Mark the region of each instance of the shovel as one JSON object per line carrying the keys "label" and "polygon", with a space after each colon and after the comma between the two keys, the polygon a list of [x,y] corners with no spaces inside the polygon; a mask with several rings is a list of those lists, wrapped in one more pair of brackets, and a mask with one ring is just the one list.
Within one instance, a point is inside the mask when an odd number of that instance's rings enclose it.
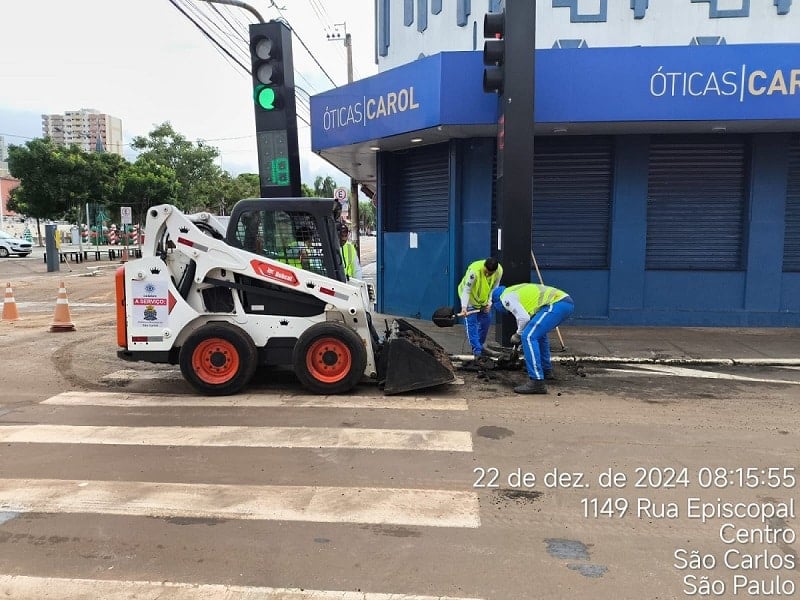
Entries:
{"label": "shovel", "polygon": [[[440,307],[433,313],[432,320],[435,325],[439,327],[450,327],[454,326],[458,315],[454,311],[452,307],[447,306],[445,307]],[[477,314],[481,310],[477,309],[471,311],[467,311],[467,315]]]}

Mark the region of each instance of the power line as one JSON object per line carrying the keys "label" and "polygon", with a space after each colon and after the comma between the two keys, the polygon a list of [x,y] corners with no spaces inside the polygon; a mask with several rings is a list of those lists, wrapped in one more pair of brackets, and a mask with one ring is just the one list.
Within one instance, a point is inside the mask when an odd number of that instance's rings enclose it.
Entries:
{"label": "power line", "polygon": [[209,40],[221,51],[248,73],[250,70],[228,51],[228,49],[223,46],[215,39],[190,15],[182,8],[178,4],[175,0],[169,0],[169,2],[197,27],[203,34]]}
{"label": "power line", "polygon": [[237,54],[240,60],[244,60],[244,64],[247,64],[248,53],[243,52],[240,44],[236,43],[231,44],[232,39],[230,32],[225,31],[216,21],[213,17],[210,16],[196,5],[189,0],[180,0],[186,8],[194,13],[201,20],[218,31],[220,38],[218,39],[205,27],[202,28],[207,37],[214,39],[218,45],[226,47],[231,55]]}

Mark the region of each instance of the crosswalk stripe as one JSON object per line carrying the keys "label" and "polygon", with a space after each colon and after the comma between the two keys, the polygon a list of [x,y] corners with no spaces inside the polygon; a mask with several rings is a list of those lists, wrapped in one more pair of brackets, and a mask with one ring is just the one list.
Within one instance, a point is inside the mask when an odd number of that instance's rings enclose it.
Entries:
{"label": "crosswalk stripe", "polygon": [[268,427],[226,426],[184,427],[161,426],[147,427],[46,425],[0,425],[0,442],[13,443],[106,444],[150,446],[200,446],[231,447],[306,448],[406,450],[472,452],[471,433],[463,431],[371,429],[359,428]]}
{"label": "crosswalk stripe", "polygon": [[283,588],[171,582],[100,580],[69,578],[49,578],[15,575],[0,575],[0,595],[21,600],[38,600],[45,598],[52,600],[92,600],[96,598],[115,599],[136,598],[140,600],[481,600],[476,598],[457,598],[451,597],[341,591],[309,590],[294,588]]}
{"label": "crosswalk stripe", "polygon": [[251,395],[198,397],[194,396],[158,396],[105,392],[63,392],[42,402],[42,404],[69,406],[145,407],[239,407],[272,408],[276,407],[357,408],[460,411],[468,410],[467,401],[463,398],[391,397],[329,396],[313,396],[309,395],[295,396]]}
{"label": "crosswalk stripe", "polygon": [[27,512],[108,514],[133,516],[271,520],[337,523],[386,524],[413,526],[475,528],[480,526],[479,503],[476,493],[461,491],[390,488],[360,488],[313,486],[289,486],[171,483],[85,480],[33,479],[0,479],[0,511]]}

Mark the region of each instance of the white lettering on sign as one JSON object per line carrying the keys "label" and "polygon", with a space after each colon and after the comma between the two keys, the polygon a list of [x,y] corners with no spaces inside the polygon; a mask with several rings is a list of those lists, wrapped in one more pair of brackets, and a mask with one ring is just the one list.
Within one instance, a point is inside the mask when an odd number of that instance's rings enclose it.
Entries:
{"label": "white lettering on sign", "polygon": [[739,102],[744,102],[748,96],[800,96],[800,69],[779,69],[769,72],[757,69],[749,70],[747,65],[742,65],[740,69],[734,70],[703,72],[664,71],[664,67],[660,66],[650,78],[650,95],[656,97],[673,97],[738,96]]}
{"label": "white lettering on sign", "polygon": [[326,106],[323,116],[323,129],[327,131],[352,125],[366,125],[367,121],[375,120],[418,109],[420,105],[416,100],[414,94],[414,85],[397,91],[388,92],[377,97],[365,98],[361,101],[345,106],[330,108]]}

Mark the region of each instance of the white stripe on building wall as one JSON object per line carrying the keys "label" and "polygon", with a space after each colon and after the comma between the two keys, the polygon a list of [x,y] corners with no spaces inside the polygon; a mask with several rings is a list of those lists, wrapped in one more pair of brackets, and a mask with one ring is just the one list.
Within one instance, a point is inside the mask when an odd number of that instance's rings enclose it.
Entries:
{"label": "white stripe on building wall", "polygon": [[479,503],[476,493],[459,491],[389,488],[359,488],[312,486],[276,486],[68,480],[48,479],[0,479],[0,511],[22,512],[104,514],[130,516],[270,520],[337,523],[383,524],[435,527],[475,528],[480,526]]}

